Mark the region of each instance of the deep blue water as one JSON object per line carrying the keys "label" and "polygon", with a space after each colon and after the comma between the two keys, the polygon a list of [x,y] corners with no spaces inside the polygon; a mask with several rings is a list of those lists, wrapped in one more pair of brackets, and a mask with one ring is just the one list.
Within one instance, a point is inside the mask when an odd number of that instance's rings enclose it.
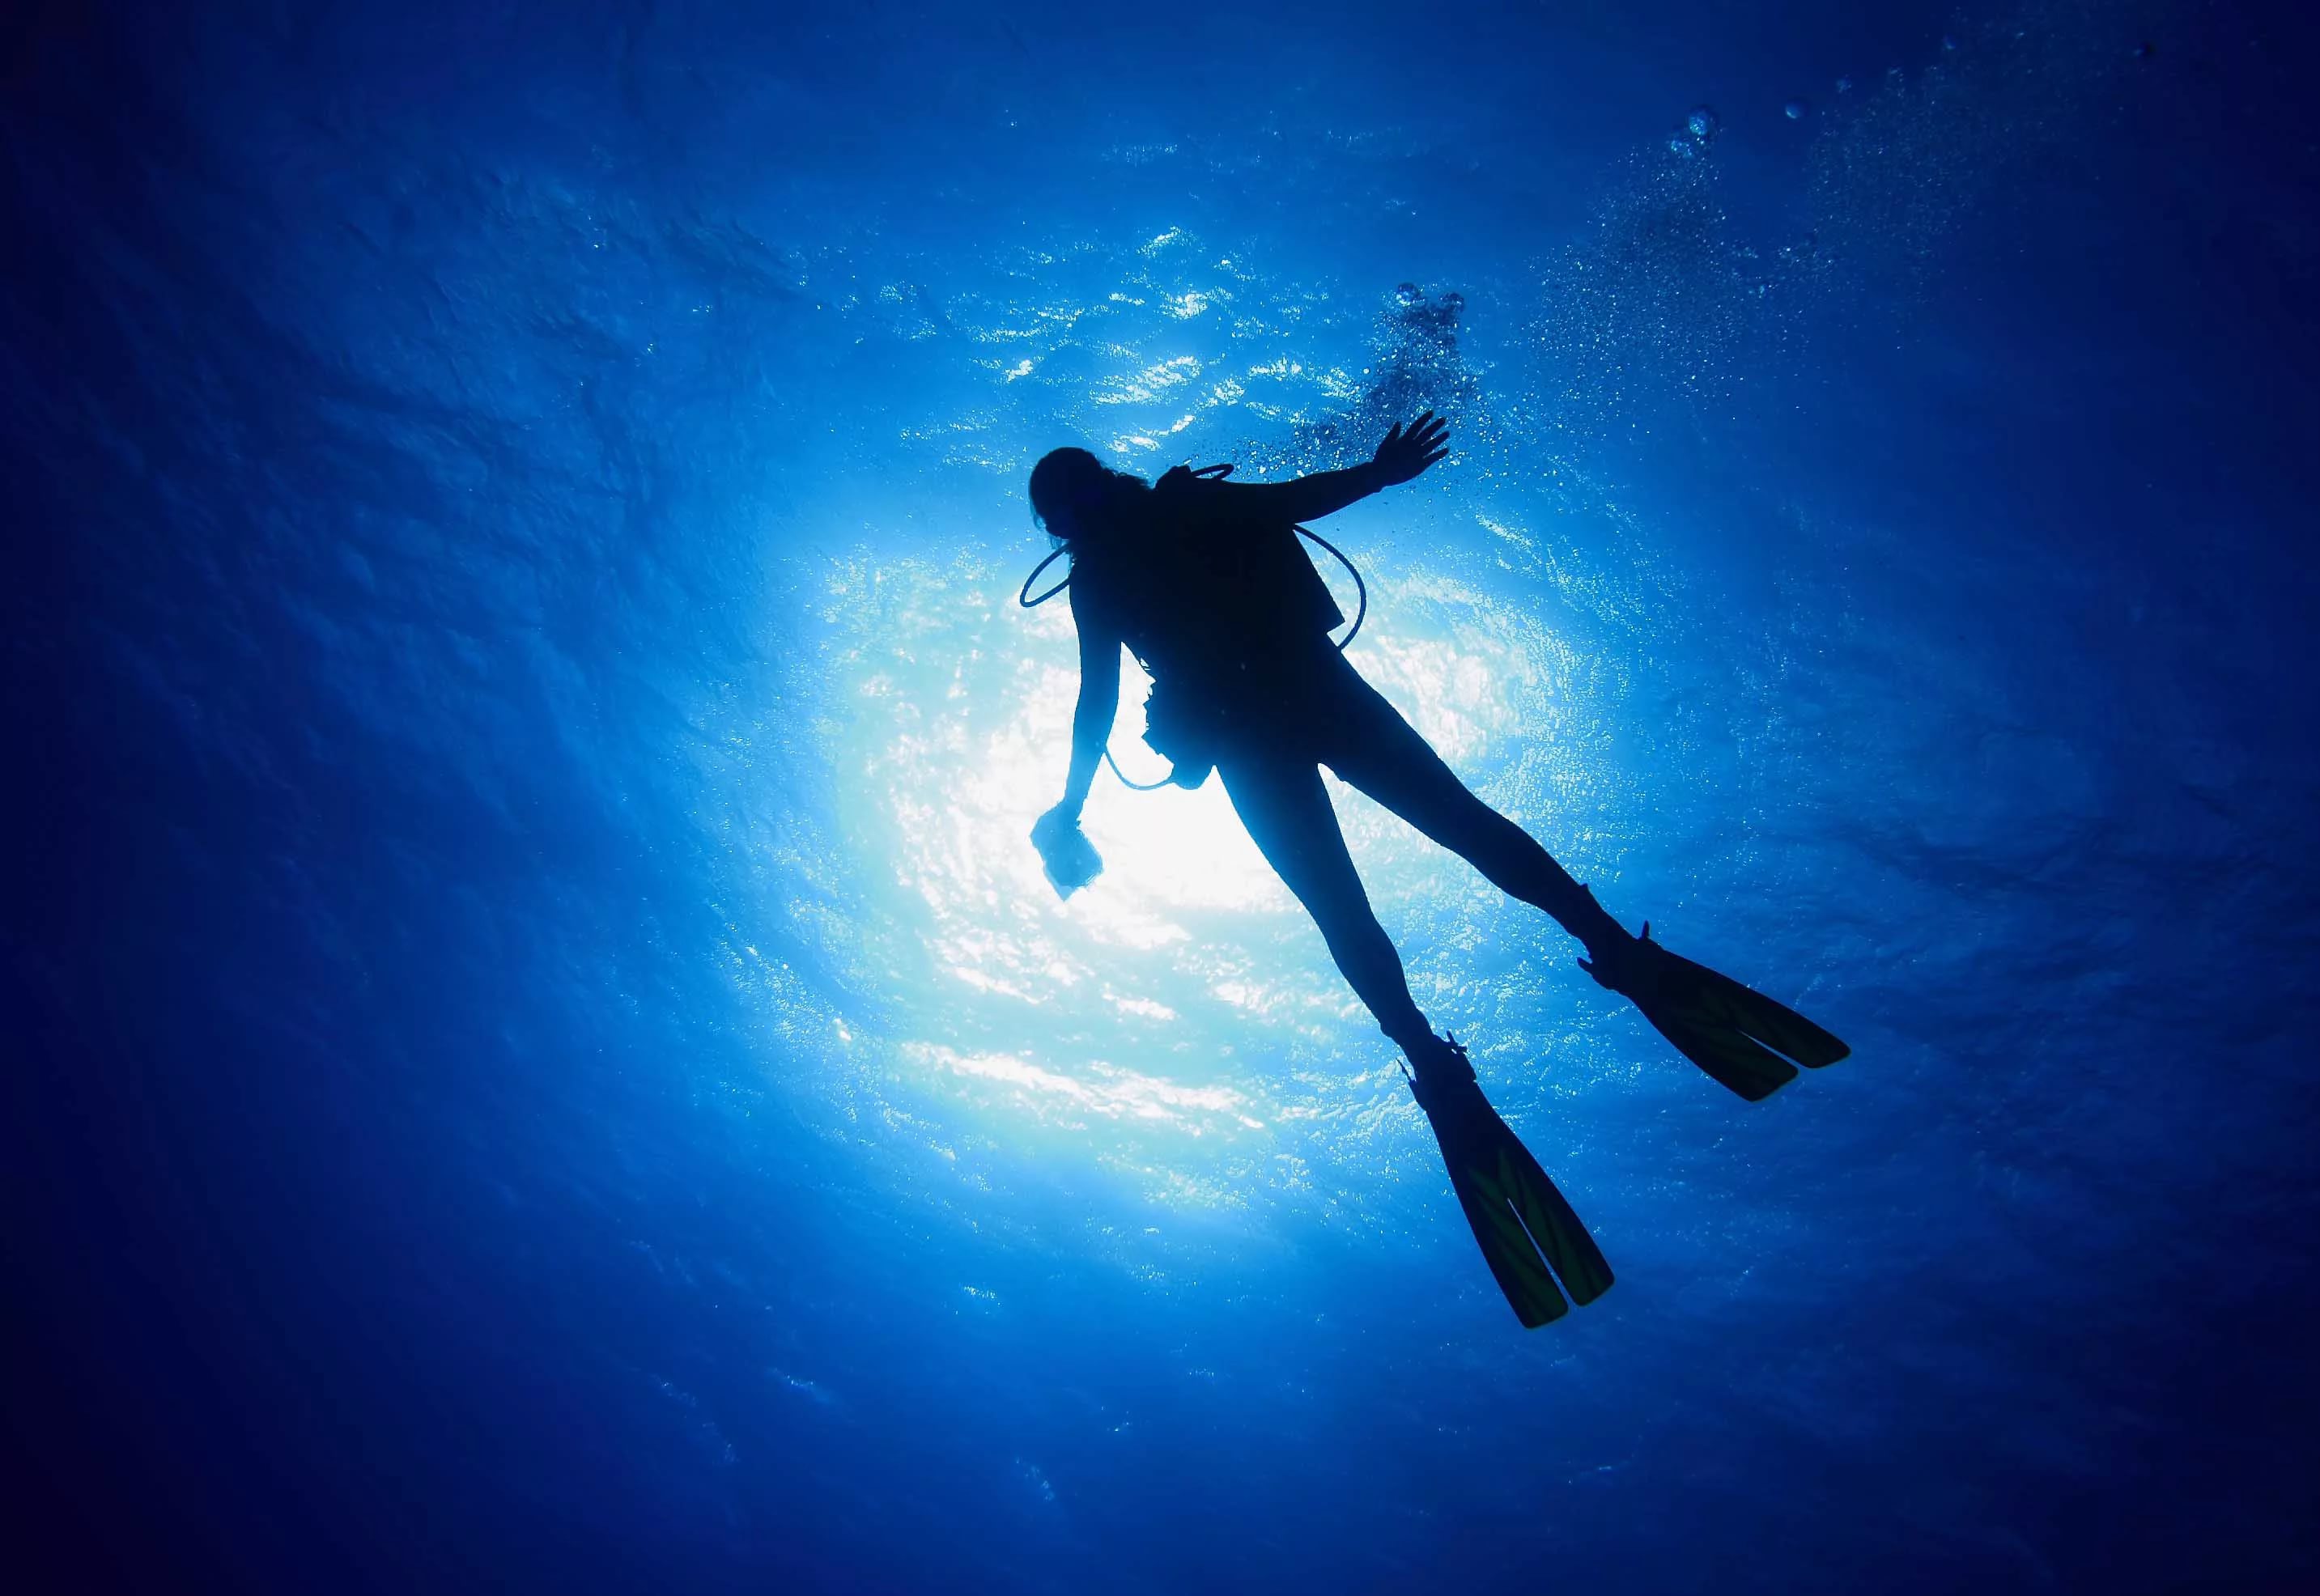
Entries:
{"label": "deep blue water", "polygon": [[[1080,7],[1076,5],[34,5],[0,25],[0,405],[5,405],[9,1421],[27,1545],[151,1589],[924,1591],[2272,1590],[2315,1577],[2314,998],[2320,196],[2309,22],[2193,0],[1847,5]],[[1149,476],[1184,458],[1273,476],[1350,462],[1396,414],[1436,404],[1458,429],[1445,467],[1334,521],[1375,603],[1353,657],[1467,775],[1634,922],[1826,1020],[1856,1055],[1752,1109],[1711,1085],[1575,968],[1568,939],[1341,788],[1347,832],[1427,1011],[1473,1041],[1486,1087],[1571,1195],[1620,1274],[1602,1302],[1525,1334],[1491,1286],[1391,1058],[1216,792],[1132,795],[1103,777],[1088,818],[1109,873],[1059,903],[1022,836],[1061,784],[1074,655],[1063,606],[1024,613],[1029,463],[1069,441]]]}

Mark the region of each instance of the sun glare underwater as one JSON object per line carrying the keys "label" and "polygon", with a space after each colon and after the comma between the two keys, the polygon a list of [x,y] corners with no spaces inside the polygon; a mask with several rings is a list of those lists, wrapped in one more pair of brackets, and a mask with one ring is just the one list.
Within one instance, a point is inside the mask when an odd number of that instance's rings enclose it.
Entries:
{"label": "sun glare underwater", "polygon": [[[698,0],[165,6],[36,5],[0,25],[12,810],[6,898],[14,1504],[55,1589],[936,1591],[2269,1591],[2315,1579],[2313,1004],[2320,177],[2309,21],[2225,0],[1990,0],[1989,5],[1200,8],[1153,15],[890,1],[819,11]],[[1328,789],[1416,997],[1602,1245],[1617,1287],[1535,1332],[1509,1317],[1396,1057],[1216,783],[1138,793],[1101,772],[1084,821],[1104,874],[1061,898],[1027,834],[1063,789],[1079,668],[1071,605],[1017,596],[1049,549],[1026,497],[1031,464],[1066,444],[1141,477],[1223,462],[1259,483],[1354,465],[1425,410],[1449,422],[1449,458],[1319,526],[1357,567],[1368,611],[1347,656],[1483,798],[1531,832],[1622,921],[1826,1023],[1853,1052],[1754,1104],[1718,1088],[1577,966],[1572,939],[1348,786]],[[1130,667],[1111,749],[1130,781],[1163,776]]]}

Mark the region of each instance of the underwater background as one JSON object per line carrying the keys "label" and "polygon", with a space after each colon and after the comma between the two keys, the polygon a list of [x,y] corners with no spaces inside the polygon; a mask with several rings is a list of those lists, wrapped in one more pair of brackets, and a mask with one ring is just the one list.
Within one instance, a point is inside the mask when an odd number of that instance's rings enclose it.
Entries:
{"label": "underwater background", "polygon": [[[809,1591],[2278,1590],[2315,1575],[2315,1013],[2320,159],[2309,11],[2195,0],[1210,7],[276,2],[24,6],[0,23],[0,382],[6,553],[5,1146],[15,1536],[68,1588]],[[1856,1051],[1754,1108],[1715,1087],[1574,966],[1575,944],[1351,793],[1331,790],[1423,1007],[1473,1044],[1484,1085],[1581,1212],[1620,1275],[1603,1301],[1525,1334],[1484,1271],[1393,1058],[1210,785],[1139,795],[1102,776],[1087,820],[1107,875],[1059,902],[1024,837],[1062,784],[1075,657],[1065,605],[1025,612],[1030,462],[1074,441],[1138,474],[1228,459],[1256,478],[1350,463],[1427,405],[1454,423],[1447,463],[1326,523],[1370,584],[1358,667],[1623,919],[1823,1020]],[[1148,780],[1135,683],[1114,746]]]}

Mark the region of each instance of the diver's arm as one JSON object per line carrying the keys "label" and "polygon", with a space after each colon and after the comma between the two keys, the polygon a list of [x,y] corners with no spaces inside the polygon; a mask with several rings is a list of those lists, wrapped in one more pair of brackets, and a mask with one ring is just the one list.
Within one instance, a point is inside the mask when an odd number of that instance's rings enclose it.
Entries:
{"label": "diver's arm", "polygon": [[1081,683],[1073,721],[1073,746],[1064,799],[1040,817],[1029,833],[1048,882],[1063,899],[1091,884],[1104,868],[1100,856],[1080,828],[1080,816],[1108,743],[1117,706],[1122,641],[1117,629],[1098,619],[1097,605],[1083,603],[1075,588],[1074,610],[1078,627],[1081,660]]}
{"label": "diver's arm", "polygon": [[1359,467],[1314,474],[1277,484],[1218,484],[1218,490],[1233,495],[1264,521],[1298,522],[1324,517],[1385,487],[1411,480],[1446,454],[1446,424],[1429,410],[1406,429],[1398,422],[1379,446],[1373,459]]}
{"label": "diver's arm", "polygon": [[1335,512],[1385,486],[1371,463],[1354,467],[1317,473],[1279,483],[1220,483],[1215,490],[1237,510],[1245,510],[1250,524],[1277,525],[1317,520]]}
{"label": "diver's arm", "polygon": [[1119,688],[1121,640],[1116,632],[1083,610],[1076,614],[1080,649],[1080,686],[1073,721],[1072,750],[1064,799],[1056,810],[1075,823],[1089,794],[1110,738],[1117,711]]}

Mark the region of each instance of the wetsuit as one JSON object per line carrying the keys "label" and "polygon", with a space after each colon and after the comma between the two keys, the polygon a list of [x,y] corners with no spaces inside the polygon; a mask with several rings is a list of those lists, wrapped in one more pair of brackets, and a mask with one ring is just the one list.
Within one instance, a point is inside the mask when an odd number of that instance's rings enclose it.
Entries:
{"label": "wetsuit", "polygon": [[1124,639],[1154,672],[1157,690],[1195,708],[1228,794],[1258,848],[1317,922],[1339,968],[1387,1036],[1406,1046],[1431,1034],[1409,991],[1400,956],[1370,906],[1319,773],[1322,766],[1469,862],[1508,894],[1543,909],[1590,946],[1618,929],[1534,839],[1472,793],[1397,710],[1360,676],[1328,637],[1343,618],[1297,540],[1293,523],[1324,515],[1371,490],[1354,471],[1262,485],[1193,480],[1174,472],[1154,489],[1143,515],[1074,557],[1071,594],[1083,637]]}

